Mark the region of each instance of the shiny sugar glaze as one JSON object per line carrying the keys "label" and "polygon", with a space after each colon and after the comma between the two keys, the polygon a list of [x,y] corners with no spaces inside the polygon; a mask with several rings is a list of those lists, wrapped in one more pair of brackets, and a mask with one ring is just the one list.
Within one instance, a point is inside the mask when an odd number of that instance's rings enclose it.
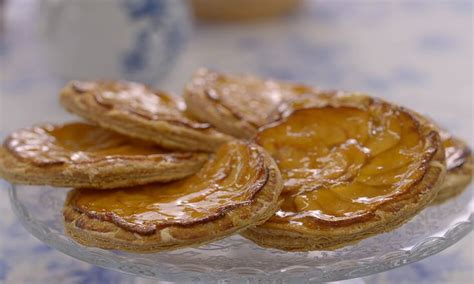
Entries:
{"label": "shiny sugar glaze", "polygon": [[424,141],[417,122],[408,114],[383,103],[374,103],[367,109],[352,107],[334,107],[330,106],[297,110],[284,120],[266,128],[259,133],[256,139],[274,158],[278,164],[284,180],[281,209],[263,226],[279,223],[303,224],[309,227],[325,225],[341,225],[365,217],[378,205],[407,190],[424,175]]}
{"label": "shiny sugar glaze", "polygon": [[255,194],[266,184],[268,176],[267,170],[264,166],[263,158],[256,148],[243,142],[230,142],[220,147],[215,157],[211,160],[196,174],[186,179],[164,184],[152,184],[130,188],[102,191],[82,189],[73,192],[69,202],[75,209],[92,217],[111,221],[126,229],[145,234],[154,232],[157,227],[178,224],[184,225],[207,221],[222,216],[228,209],[251,204]]}
{"label": "shiny sugar glaze", "polygon": [[223,106],[235,115],[239,119],[243,119],[258,128],[268,122],[269,116],[282,101],[300,94],[315,92],[308,87],[303,85],[292,84],[260,79],[253,76],[220,74],[206,70],[202,70],[197,73],[193,79],[193,87],[203,88],[208,98]]}
{"label": "shiny sugar glaze", "polygon": [[4,145],[10,152],[20,158],[26,159],[38,165],[59,164],[67,162],[74,163],[88,162],[120,156],[150,155],[164,153],[160,148],[147,143],[126,137],[93,125],[82,123],[71,123],[59,126],[48,125],[29,128],[20,130],[14,133],[7,138]]}
{"label": "shiny sugar glaze", "polygon": [[443,146],[445,150],[446,162],[448,171],[453,170],[463,165],[469,157],[471,155],[471,151],[467,145],[462,141],[452,136],[448,132],[441,131],[440,133],[442,141]]}
{"label": "shiny sugar glaze", "polygon": [[211,126],[206,123],[200,123],[188,118],[185,112],[185,104],[180,98],[169,95],[163,92],[152,90],[144,85],[138,83],[122,81],[83,82],[76,81],[72,85],[75,91],[79,94],[87,93],[88,92],[92,93],[96,102],[105,107],[131,113],[150,120],[159,120],[173,122],[181,124],[198,129],[206,129]]}

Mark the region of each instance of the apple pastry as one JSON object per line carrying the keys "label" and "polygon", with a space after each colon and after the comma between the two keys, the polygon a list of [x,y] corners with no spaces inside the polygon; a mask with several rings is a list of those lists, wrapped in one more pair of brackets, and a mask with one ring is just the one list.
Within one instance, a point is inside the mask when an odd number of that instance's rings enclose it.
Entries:
{"label": "apple pastry", "polygon": [[258,128],[273,120],[272,114],[280,103],[286,99],[293,98],[298,95],[317,92],[315,89],[299,84],[286,83],[273,80],[266,80],[247,75],[234,75],[218,73],[205,69],[200,69],[195,74],[192,79],[185,88],[184,97],[187,105],[187,109],[190,114],[200,120],[211,124],[221,131],[239,138],[252,138],[256,133]]}
{"label": "apple pastry", "polygon": [[197,122],[186,115],[184,102],[179,98],[160,91],[153,90],[141,84],[123,81],[81,82],[76,81],[68,84],[61,92],[61,103],[68,110],[102,126],[122,134],[153,142],[166,148],[186,150],[198,150],[211,152],[224,142],[232,138],[215,130],[210,124]]}
{"label": "apple pastry", "polygon": [[447,168],[447,174],[444,182],[434,202],[436,204],[443,202],[452,197],[454,197],[463,192],[464,189],[468,186],[472,179],[473,171],[473,160],[471,151],[465,142],[451,135],[445,131],[441,130],[440,134],[445,151]]}
{"label": "apple pastry", "polygon": [[222,145],[211,159],[194,175],[185,179],[168,183],[152,184],[128,188],[105,191],[97,191],[85,189],[76,189],[70,192],[65,203],[64,214],[66,232],[79,243],[89,246],[138,252],[154,252],[204,244],[227,236],[263,222],[273,215],[278,207],[278,200],[282,187],[282,182],[279,170],[272,158],[259,146],[246,142],[235,140]]}
{"label": "apple pastry", "polygon": [[254,140],[271,154],[277,163],[281,172],[284,184],[280,209],[265,223],[242,232],[244,236],[262,246],[291,251],[330,250],[352,243],[376,234],[392,230],[407,221],[431,202],[437,195],[446,171],[444,152],[438,133],[403,108],[375,99],[360,95],[333,95],[301,97],[280,108],[281,112],[279,120],[262,128]]}
{"label": "apple pastry", "polygon": [[169,181],[183,178],[197,172],[208,158],[208,154],[163,150],[153,144],[124,136],[90,124],[82,123],[71,123],[62,125],[43,125],[19,130],[7,137],[0,149],[0,176],[13,183],[43,185],[51,185],[61,187],[86,187],[100,189],[129,186],[161,181]]}
{"label": "apple pastry", "polygon": [[[258,128],[278,119],[279,113],[286,107],[289,102],[293,104],[304,104],[310,101],[317,102],[342,92],[320,90],[299,84],[290,83],[269,79],[263,79],[248,75],[235,75],[219,73],[205,69],[201,69],[196,72],[191,81],[186,87],[184,94],[188,107],[188,111],[199,120],[211,123],[221,131],[240,138],[252,138],[256,133]],[[439,203],[462,192],[472,180],[472,154],[466,143],[444,131],[428,119],[413,111],[407,110],[421,120],[435,128],[441,135],[442,141],[445,145],[447,164],[447,175],[444,183],[434,203]]]}

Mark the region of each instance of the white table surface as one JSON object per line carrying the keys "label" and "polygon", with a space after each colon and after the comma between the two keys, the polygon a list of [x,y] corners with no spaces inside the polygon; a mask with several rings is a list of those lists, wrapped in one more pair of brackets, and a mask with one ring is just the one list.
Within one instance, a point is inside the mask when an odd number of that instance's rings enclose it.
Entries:
{"label": "white table surface", "polygon": [[[230,25],[197,24],[185,50],[168,76],[158,87],[179,93],[183,85],[197,67],[205,66],[228,72],[249,72],[276,78],[300,81],[324,88],[357,90],[388,99],[430,115],[450,131],[473,143],[473,3],[469,1],[362,1],[308,1],[302,9],[285,18],[256,24]],[[48,73],[47,63],[36,48],[37,42],[34,1],[16,0],[14,5],[8,5],[0,19],[4,24],[0,39],[0,138],[17,128],[40,122],[60,122],[74,118],[59,108],[57,93],[65,81]],[[71,258],[46,246],[25,231],[11,211],[6,190],[0,179],[0,283],[156,283],[156,281],[138,278],[93,266]],[[394,270],[363,278],[343,281],[338,283],[470,283],[474,278],[474,235],[470,234],[457,244],[432,257]]]}

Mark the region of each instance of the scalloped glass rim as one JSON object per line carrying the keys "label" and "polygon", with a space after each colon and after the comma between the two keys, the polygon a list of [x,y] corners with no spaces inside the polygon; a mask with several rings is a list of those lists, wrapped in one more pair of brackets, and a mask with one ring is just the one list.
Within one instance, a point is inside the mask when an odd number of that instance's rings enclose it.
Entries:
{"label": "scalloped glass rim", "polygon": [[441,251],[454,244],[474,229],[474,202],[472,198],[474,187],[472,183],[461,195],[440,205],[429,207],[399,229],[364,240],[356,244],[333,251],[321,251],[305,253],[291,253],[270,249],[263,249],[239,236],[234,236],[202,247],[182,249],[177,251],[151,254],[137,254],[91,248],[80,245],[70,239],[64,234],[61,210],[67,190],[48,187],[28,186],[9,186],[9,195],[13,210],[25,228],[33,235],[48,245],[70,256],[98,266],[149,278],[157,278],[163,281],[199,281],[240,280],[290,280],[304,282],[334,281],[359,277],[384,271],[417,261]]}

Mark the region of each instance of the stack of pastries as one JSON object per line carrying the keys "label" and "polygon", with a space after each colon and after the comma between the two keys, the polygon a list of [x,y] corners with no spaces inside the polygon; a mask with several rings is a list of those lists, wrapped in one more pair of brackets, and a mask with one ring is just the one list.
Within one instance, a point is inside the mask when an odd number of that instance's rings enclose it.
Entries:
{"label": "stack of pastries", "polygon": [[200,68],[185,87],[183,96],[174,96],[137,83],[121,81],[71,82],[61,91],[60,102],[67,110],[87,120],[59,125],[45,124],[19,130],[8,136],[0,149],[0,176],[12,183],[42,185],[72,188],[65,201],[63,212],[66,234],[83,245],[137,252],[155,252],[205,244],[238,233],[261,246],[290,251],[332,250],[398,227],[430,204],[438,203],[458,194],[469,184],[472,177],[472,154],[466,143],[439,128],[433,121],[413,111],[380,99],[361,94],[319,90],[310,86],[243,75],[223,74]]}

